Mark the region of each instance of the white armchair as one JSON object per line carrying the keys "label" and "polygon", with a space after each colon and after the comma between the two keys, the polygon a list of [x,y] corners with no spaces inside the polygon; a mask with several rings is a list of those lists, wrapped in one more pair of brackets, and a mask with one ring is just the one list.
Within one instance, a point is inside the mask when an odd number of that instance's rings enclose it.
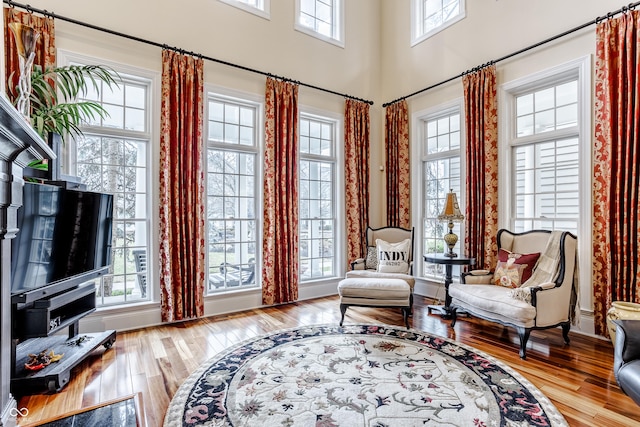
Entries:
{"label": "white armchair", "polygon": [[[414,230],[397,227],[386,227],[375,229],[367,227],[366,242],[367,252],[357,259],[351,262],[352,270],[346,273],[346,278],[339,283],[338,290],[340,296],[341,324],[342,326],[347,308],[351,306],[356,306],[386,308],[402,308],[406,327],[409,328],[408,317],[412,314],[413,292],[415,281],[413,274],[413,248]],[[378,254],[382,255],[383,259],[378,259]],[[379,248],[376,242],[380,243]]]}
{"label": "white armchair", "polygon": [[[413,275],[413,258],[414,236],[414,228],[408,229],[397,227],[384,227],[375,229],[367,226],[366,240],[367,252],[357,259],[350,262],[352,270],[346,272],[346,278],[391,278],[400,279],[406,281],[410,287],[412,296],[410,300],[413,300],[413,291],[415,283],[415,279]],[[377,268],[378,262],[376,252],[376,240],[378,239],[391,243],[397,243],[407,239],[411,240],[409,255],[409,269],[408,273],[387,273],[379,272]]]}
{"label": "white armchair", "polygon": [[515,289],[495,284],[493,272],[472,272],[463,274],[461,283],[451,283],[449,290],[451,305],[452,327],[455,326],[458,312],[470,314],[487,320],[514,327],[518,333],[520,341],[520,357],[525,360],[527,343],[532,330],[561,327],[565,343],[569,343],[569,331],[576,307],[578,286],[574,279],[576,264],[577,237],[568,232],[553,232],[542,230],[536,230],[523,233],[513,233],[506,230],[500,230],[497,235],[498,247],[517,254],[541,253],[540,259],[535,266],[532,277],[520,287]]}

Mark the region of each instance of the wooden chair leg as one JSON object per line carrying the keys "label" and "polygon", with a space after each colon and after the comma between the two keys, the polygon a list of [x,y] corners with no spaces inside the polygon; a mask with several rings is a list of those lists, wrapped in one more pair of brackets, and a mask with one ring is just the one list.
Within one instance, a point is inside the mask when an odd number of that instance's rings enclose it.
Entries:
{"label": "wooden chair leg", "polygon": [[570,342],[569,333],[571,325],[570,322],[566,322],[561,324],[562,329],[562,333],[564,340],[565,344],[569,344]]}
{"label": "wooden chair leg", "polygon": [[455,326],[457,319],[457,308],[455,307],[450,307],[450,312],[451,322],[450,326],[453,328]]}
{"label": "wooden chair leg", "polygon": [[410,300],[409,305],[410,303],[409,310],[409,316],[412,316],[413,314],[413,307],[414,297],[412,292],[410,295]]}
{"label": "wooden chair leg", "polygon": [[410,329],[409,323],[409,319],[410,307],[403,307],[402,309],[404,321],[405,321],[405,325],[407,329]]}
{"label": "wooden chair leg", "polygon": [[348,307],[348,305],[346,304],[340,304],[341,318],[339,325],[340,326],[344,325],[343,324],[344,319],[346,311]]}
{"label": "wooden chair leg", "polygon": [[526,358],[526,348],[528,340],[530,335],[531,329],[527,328],[520,327],[516,327],[520,340],[520,349],[519,354],[521,359],[525,360]]}

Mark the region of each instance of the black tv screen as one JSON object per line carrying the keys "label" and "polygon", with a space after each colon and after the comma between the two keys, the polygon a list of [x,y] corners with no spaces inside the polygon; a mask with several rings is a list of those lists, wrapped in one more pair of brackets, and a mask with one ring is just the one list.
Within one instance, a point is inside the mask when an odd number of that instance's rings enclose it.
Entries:
{"label": "black tv screen", "polygon": [[12,295],[40,288],[77,276],[93,272],[97,275],[104,274],[111,262],[111,250],[113,203],[113,195],[87,191],[66,189],[62,187],[30,183],[25,183],[23,194],[23,206],[18,209],[18,233],[12,241]]}

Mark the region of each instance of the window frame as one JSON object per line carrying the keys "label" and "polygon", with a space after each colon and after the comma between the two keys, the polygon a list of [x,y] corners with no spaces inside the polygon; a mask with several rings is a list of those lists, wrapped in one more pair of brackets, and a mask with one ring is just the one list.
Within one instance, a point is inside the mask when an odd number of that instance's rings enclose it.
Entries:
{"label": "window frame", "polygon": [[[587,56],[556,67],[518,79],[500,86],[499,93],[500,117],[504,117],[499,134],[499,167],[499,178],[502,190],[499,198],[502,202],[499,207],[499,216],[503,228],[511,229],[514,224],[514,208],[515,191],[514,184],[511,178],[515,172],[515,167],[513,163],[513,146],[525,146],[546,140],[551,141],[564,139],[576,135],[579,139],[579,169],[580,185],[579,192],[581,212],[588,212],[591,206],[584,203],[585,195],[590,194],[590,177],[585,180],[585,164],[590,164],[591,159],[590,154],[591,149],[588,145],[590,130],[590,114],[586,105],[590,97],[586,84],[590,81],[587,71]],[[578,79],[578,123],[575,127],[562,129],[518,137],[516,133],[515,115],[516,111],[515,104],[517,96],[548,87],[558,85],[573,79]],[[580,233],[585,230],[583,218],[579,218],[577,226]]]}
{"label": "window frame", "polygon": [[[325,112],[313,111],[309,108],[301,108],[299,114],[299,122],[303,119],[332,124],[332,140],[331,155],[327,156],[308,153],[303,154],[299,148],[299,162],[305,160],[316,162],[333,163],[333,169],[332,198],[333,210],[332,214],[333,228],[333,275],[314,277],[302,280],[302,273],[299,280],[301,285],[323,280],[334,279],[342,275],[340,268],[339,260],[344,258],[340,256],[341,252],[341,246],[339,243],[342,239],[343,234],[341,231],[342,226],[339,221],[340,215],[340,205],[341,195],[345,194],[339,190],[343,187],[340,177],[341,167],[342,163],[339,159],[341,151],[338,146],[339,141],[338,137],[341,123],[339,119]],[[299,267],[301,267],[301,252],[299,255]],[[298,242],[302,242],[301,235]],[[302,220],[301,214],[299,220]],[[301,193],[298,194],[300,199]],[[300,141],[300,135],[298,137]]]}
{"label": "window frame", "polygon": [[[412,134],[414,139],[412,145],[412,190],[412,218],[420,218],[416,225],[417,235],[415,253],[425,253],[424,241],[425,237],[425,228],[424,224],[425,218],[425,202],[424,193],[425,189],[424,174],[424,163],[429,160],[433,160],[456,157],[444,153],[428,156],[427,151],[425,126],[428,121],[457,114],[460,116],[460,147],[456,150],[449,150],[448,153],[457,152],[460,159],[460,191],[457,195],[461,211],[465,212],[466,158],[465,152],[466,138],[465,133],[463,99],[459,98],[412,114]],[[416,265],[415,274],[430,283],[441,283],[444,279],[444,268],[441,275],[427,275],[425,271],[425,263],[422,258]],[[464,222],[456,223],[454,231],[459,237],[464,236]],[[428,294],[438,295],[442,293],[439,287],[433,287]],[[462,247],[464,239],[460,237],[457,245]]]}
{"label": "window frame", "polygon": [[[65,65],[76,63],[91,65],[102,65],[110,67],[133,84],[144,84],[147,88],[146,100],[145,131],[130,131],[122,129],[88,125],[81,127],[83,133],[103,137],[113,137],[117,139],[127,139],[141,141],[146,141],[145,165],[146,199],[145,209],[147,215],[144,219],[145,224],[146,244],[144,248],[147,254],[146,286],[147,298],[128,301],[124,301],[112,304],[103,304],[99,301],[95,301],[98,309],[115,309],[150,303],[159,300],[153,257],[148,256],[157,245],[157,240],[154,236],[156,204],[157,193],[151,184],[155,173],[152,149],[160,125],[153,120],[159,110],[157,103],[157,90],[159,83],[159,77],[157,73],[133,66],[125,65],[104,59],[76,53],[59,49],[57,54],[58,58],[58,64]],[[65,171],[71,175],[77,175],[77,145],[74,138],[68,138],[63,157],[66,163],[63,167]],[[102,277],[96,280],[103,280]]]}
{"label": "window frame", "polygon": [[[261,255],[262,251],[263,197],[263,182],[262,182],[264,163],[262,154],[263,150],[264,128],[264,98],[255,95],[237,91],[214,85],[205,84],[205,98],[204,115],[206,124],[203,130],[205,137],[203,154],[205,166],[207,166],[207,153],[210,148],[226,151],[230,151],[255,155],[254,176],[254,193],[256,248],[254,284],[250,286],[241,286],[233,288],[210,289],[210,285],[205,286],[205,297],[241,292],[260,290],[262,286],[261,279],[262,259]],[[254,121],[255,119],[254,135],[255,145],[232,144],[218,143],[209,140],[209,119],[209,102],[213,99],[242,105],[253,108],[255,112]],[[208,193],[206,175],[209,169],[205,168],[205,198]],[[209,257],[206,256],[206,275],[209,276]],[[208,237],[209,231],[207,222],[206,227]],[[207,248],[209,242],[207,237]]]}
{"label": "window frame", "polygon": [[[499,227],[509,229],[513,225],[512,208],[514,204],[515,191],[511,177],[514,172],[510,142],[516,139],[523,144],[532,142],[537,135],[532,135],[516,138],[515,115],[515,97],[523,92],[530,91],[540,87],[548,86],[553,82],[559,83],[571,76],[578,76],[578,123],[576,127],[579,141],[579,209],[581,213],[577,221],[578,237],[578,258],[588,265],[592,253],[591,242],[591,211],[592,207],[591,168],[592,161],[591,98],[591,56],[587,55],[545,70],[534,73],[500,85],[498,91],[499,97],[498,102],[500,119],[498,160],[499,168],[499,205],[498,209]],[[589,269],[580,269],[580,306],[589,311],[592,307],[591,276]],[[560,129],[553,132],[542,133],[543,137],[561,139],[571,133],[573,129]]]}
{"label": "window frame", "polygon": [[333,21],[333,25],[332,30],[333,36],[331,37],[322,34],[309,27],[306,26],[301,23],[301,0],[295,0],[294,28],[295,30],[331,44],[344,48],[345,46],[345,0],[331,0],[334,4],[332,11]]}
{"label": "window frame", "polygon": [[411,48],[460,21],[466,17],[466,0],[457,0],[459,4],[460,13],[454,17],[438,26],[430,30],[425,32],[424,27],[424,22],[422,18],[424,11],[424,0],[412,0],[411,3]]}
{"label": "window frame", "polygon": [[244,2],[237,0],[217,0],[223,3],[260,17],[267,20],[270,20],[270,0],[260,0],[262,4],[262,7],[255,7]]}

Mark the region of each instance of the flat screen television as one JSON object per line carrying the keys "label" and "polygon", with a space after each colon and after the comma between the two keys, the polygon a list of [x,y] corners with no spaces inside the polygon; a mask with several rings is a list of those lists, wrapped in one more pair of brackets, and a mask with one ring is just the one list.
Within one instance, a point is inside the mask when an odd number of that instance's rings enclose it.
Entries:
{"label": "flat screen television", "polygon": [[[21,302],[16,296],[40,289],[48,289],[51,295],[53,285],[67,283],[73,286],[107,273],[111,262],[113,203],[113,195],[107,194],[33,183],[25,183],[23,193],[23,206],[18,209],[17,222],[19,230],[12,242],[12,301]],[[64,287],[58,286],[58,291],[63,291]]]}

